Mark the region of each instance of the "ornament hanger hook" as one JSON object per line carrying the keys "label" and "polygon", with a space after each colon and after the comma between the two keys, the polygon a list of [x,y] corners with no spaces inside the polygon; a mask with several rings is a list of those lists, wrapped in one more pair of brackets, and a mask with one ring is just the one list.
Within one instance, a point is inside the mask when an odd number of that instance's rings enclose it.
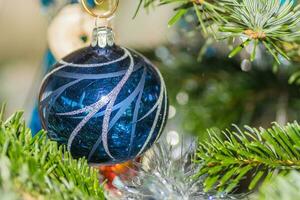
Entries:
{"label": "ornament hanger hook", "polygon": [[[119,4],[119,0],[112,0],[115,2],[113,8],[109,11],[106,13],[102,14],[98,14],[93,11],[93,9],[91,9],[88,5],[87,0],[81,0],[81,3],[85,11],[92,16],[98,18],[102,18],[107,19],[113,16],[117,9]],[[94,0],[95,5],[99,6],[105,2],[105,0]]]}

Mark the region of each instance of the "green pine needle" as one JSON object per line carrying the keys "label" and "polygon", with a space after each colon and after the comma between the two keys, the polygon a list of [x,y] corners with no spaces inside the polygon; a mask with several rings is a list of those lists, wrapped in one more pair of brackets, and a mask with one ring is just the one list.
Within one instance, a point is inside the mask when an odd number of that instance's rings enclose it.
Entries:
{"label": "green pine needle", "polygon": [[[0,120],[0,199],[88,199],[105,199],[102,186],[100,185],[97,171],[89,167],[86,160],[82,159],[77,160],[73,159],[69,153],[65,151],[63,147],[59,147],[56,143],[47,139],[45,132],[41,131],[37,136],[31,137],[31,131],[25,126],[21,112],[17,112],[6,121]],[[2,117],[4,108],[2,107],[0,114]]]}
{"label": "green pine needle", "polygon": [[248,185],[248,190],[253,190],[259,183],[271,178],[277,174],[284,174],[292,170],[300,170],[300,125],[296,122],[283,127],[275,123],[272,128],[266,129],[260,128],[260,130],[246,126],[244,132],[237,127],[235,131],[225,131],[220,133],[213,130],[209,131],[210,139],[205,142],[200,142],[196,157],[196,161],[202,166],[198,176],[202,176],[206,177],[204,183],[205,191],[216,190],[220,192],[225,192],[229,193],[235,190],[241,182],[250,177]]}
{"label": "green pine needle", "polygon": [[[174,10],[177,12],[174,17],[170,20],[169,25],[173,25],[181,19],[187,13],[191,10],[194,12],[198,19],[202,31],[205,36],[209,36],[211,35],[219,40],[222,40],[230,38],[239,38],[245,41],[245,38],[255,45],[249,60],[254,61],[257,50],[255,49],[259,47],[258,43],[262,44],[265,48],[274,58],[277,63],[280,64],[280,57],[290,60],[290,56],[299,57],[299,54],[293,55],[286,48],[287,44],[300,44],[300,4],[297,5],[293,0],[287,0],[283,3],[279,0],[208,0],[140,0],[140,3],[143,3],[145,9],[151,6],[170,4],[174,3],[180,5]],[[247,45],[238,45],[230,54],[231,57],[239,53]]]}
{"label": "green pine needle", "polygon": [[279,47],[284,42],[291,42],[300,39],[300,29],[298,25],[300,20],[300,6],[294,7],[294,2],[288,0],[282,5],[279,0],[243,0],[239,1],[235,0],[221,0],[220,2],[224,4],[228,14],[228,23],[220,24],[220,31],[226,34],[227,37],[237,36],[241,38],[246,37],[253,41],[258,40],[262,43],[279,64],[280,62],[278,58],[279,54],[287,59],[289,59],[286,52]]}

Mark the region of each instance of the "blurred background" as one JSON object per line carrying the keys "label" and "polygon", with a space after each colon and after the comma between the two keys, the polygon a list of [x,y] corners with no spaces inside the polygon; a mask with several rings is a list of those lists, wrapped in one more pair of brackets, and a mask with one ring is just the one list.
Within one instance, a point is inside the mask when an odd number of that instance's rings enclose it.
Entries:
{"label": "blurred background", "polygon": [[[288,83],[289,76],[299,67],[283,59],[282,66],[275,66],[270,56],[266,54],[263,48],[257,51],[257,59],[252,63],[248,60],[252,45],[239,56],[233,59],[228,59],[227,55],[228,51],[233,46],[223,43],[214,43],[211,38],[204,38],[199,32],[197,19],[193,13],[189,13],[174,27],[168,28],[168,21],[172,16],[174,6],[155,7],[149,10],[141,9],[136,18],[132,19],[138,4],[138,0],[121,0],[120,6],[113,23],[119,44],[137,49],[147,56],[160,68],[166,81],[170,99],[170,110],[167,137],[174,139],[174,144],[178,144],[180,133],[190,133],[201,137],[206,136],[205,130],[209,128],[222,129],[230,128],[232,124],[270,127],[271,122],[276,121],[282,124],[299,119],[300,115],[297,111],[300,107],[300,94],[299,87]],[[73,0],[0,0],[0,102],[7,102],[7,113],[10,114],[17,110],[24,110],[26,119],[32,128],[36,125],[32,124],[31,116],[37,115],[36,110],[31,114],[35,106],[40,83],[43,76],[55,61],[76,49],[87,44],[94,22],[82,13],[80,6]]]}
{"label": "blurred background", "polygon": [[[43,59],[48,46],[48,28],[55,16],[59,14],[69,1],[60,0],[56,2],[35,0],[0,0],[0,25],[1,29],[0,36],[0,102],[7,102],[7,113],[11,113],[20,109],[25,110],[26,119],[29,120],[43,74]],[[118,43],[130,47],[140,49],[152,49],[157,46],[166,42],[168,33],[167,23],[172,11],[171,9],[166,7],[155,9],[155,12],[147,12],[143,9],[133,21],[133,16],[139,1],[122,1],[118,13],[114,19],[114,23],[116,28]],[[67,22],[62,25],[58,25],[58,29],[63,29],[61,32],[76,36],[76,33],[72,34],[72,28],[76,28],[74,23],[67,24]],[[55,34],[50,37],[58,40],[53,42],[54,46],[58,43],[63,43],[63,38],[58,36],[56,39]]]}

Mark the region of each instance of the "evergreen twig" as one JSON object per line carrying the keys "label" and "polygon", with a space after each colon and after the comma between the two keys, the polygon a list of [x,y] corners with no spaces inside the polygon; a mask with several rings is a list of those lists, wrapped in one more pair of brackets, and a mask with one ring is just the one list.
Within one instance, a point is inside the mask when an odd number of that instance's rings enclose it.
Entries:
{"label": "evergreen twig", "polygon": [[206,176],[204,184],[206,191],[215,189],[221,192],[229,193],[235,190],[243,180],[249,177],[251,181],[248,185],[249,190],[253,189],[262,181],[269,180],[274,174],[285,174],[292,170],[300,170],[300,125],[296,122],[283,127],[275,123],[272,128],[266,129],[262,128],[258,129],[245,126],[245,130],[243,131],[236,127],[236,131],[225,131],[220,134],[214,130],[209,131],[210,141],[201,142],[198,147],[196,162],[202,166],[199,172],[198,176]]}
{"label": "evergreen twig", "polygon": [[[221,0],[224,4],[226,10],[228,14],[228,23],[219,24],[219,31],[225,34],[224,39],[235,37],[243,38],[247,38],[252,41],[260,41],[273,56],[278,63],[280,63],[278,56],[278,54],[289,60],[287,53],[280,47],[283,42],[293,42],[300,38],[300,29],[298,25],[300,20],[300,6],[294,7],[293,1],[288,0],[281,4],[279,0],[243,0],[239,1],[235,0]],[[248,45],[244,45],[240,50],[243,48]]]}
{"label": "evergreen twig", "polygon": [[[143,2],[144,9],[154,5],[162,5],[174,3],[180,4],[175,9],[176,13],[173,18],[169,21],[169,25],[173,25],[183,17],[189,10],[193,10],[199,21],[201,29],[204,34],[213,35],[219,40],[238,38],[242,40],[242,44],[233,49],[229,56],[231,57],[237,54],[247,46],[253,43],[254,45],[254,49],[251,58],[252,62],[255,58],[255,54],[258,42],[262,44],[278,63],[280,63],[280,57],[283,57],[289,60],[290,56],[299,57],[299,55],[291,55],[286,46],[290,44],[299,44],[300,38],[300,28],[299,24],[300,20],[300,5],[295,5],[294,0],[287,0],[283,3],[279,0],[219,0],[217,1],[213,0],[209,1],[205,0],[140,0],[140,6]],[[207,31],[209,27],[211,31]]]}
{"label": "evergreen twig", "polygon": [[[34,137],[31,136],[31,131],[26,127],[22,119],[22,112],[17,112],[6,121],[0,120],[0,193],[5,195],[5,199],[94,199],[104,199],[103,189],[99,181],[97,171],[89,167],[86,160],[82,159],[76,160],[71,158],[71,156],[63,147],[59,147],[56,143],[47,139],[44,130]],[[3,109],[1,109],[0,118],[3,114]]]}

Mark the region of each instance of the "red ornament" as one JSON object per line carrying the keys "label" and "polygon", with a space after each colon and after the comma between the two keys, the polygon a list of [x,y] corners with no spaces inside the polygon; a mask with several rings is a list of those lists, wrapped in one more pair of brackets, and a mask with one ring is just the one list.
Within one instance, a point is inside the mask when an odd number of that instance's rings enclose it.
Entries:
{"label": "red ornament", "polygon": [[116,177],[120,178],[122,180],[131,178],[135,176],[136,174],[136,167],[135,163],[140,162],[141,159],[139,157],[138,159],[131,161],[129,161],[124,163],[107,166],[101,166],[99,167],[99,171],[102,177],[102,179],[101,181],[105,182],[105,188],[108,190],[117,194],[119,193],[120,194],[118,190],[113,186],[113,182]]}

